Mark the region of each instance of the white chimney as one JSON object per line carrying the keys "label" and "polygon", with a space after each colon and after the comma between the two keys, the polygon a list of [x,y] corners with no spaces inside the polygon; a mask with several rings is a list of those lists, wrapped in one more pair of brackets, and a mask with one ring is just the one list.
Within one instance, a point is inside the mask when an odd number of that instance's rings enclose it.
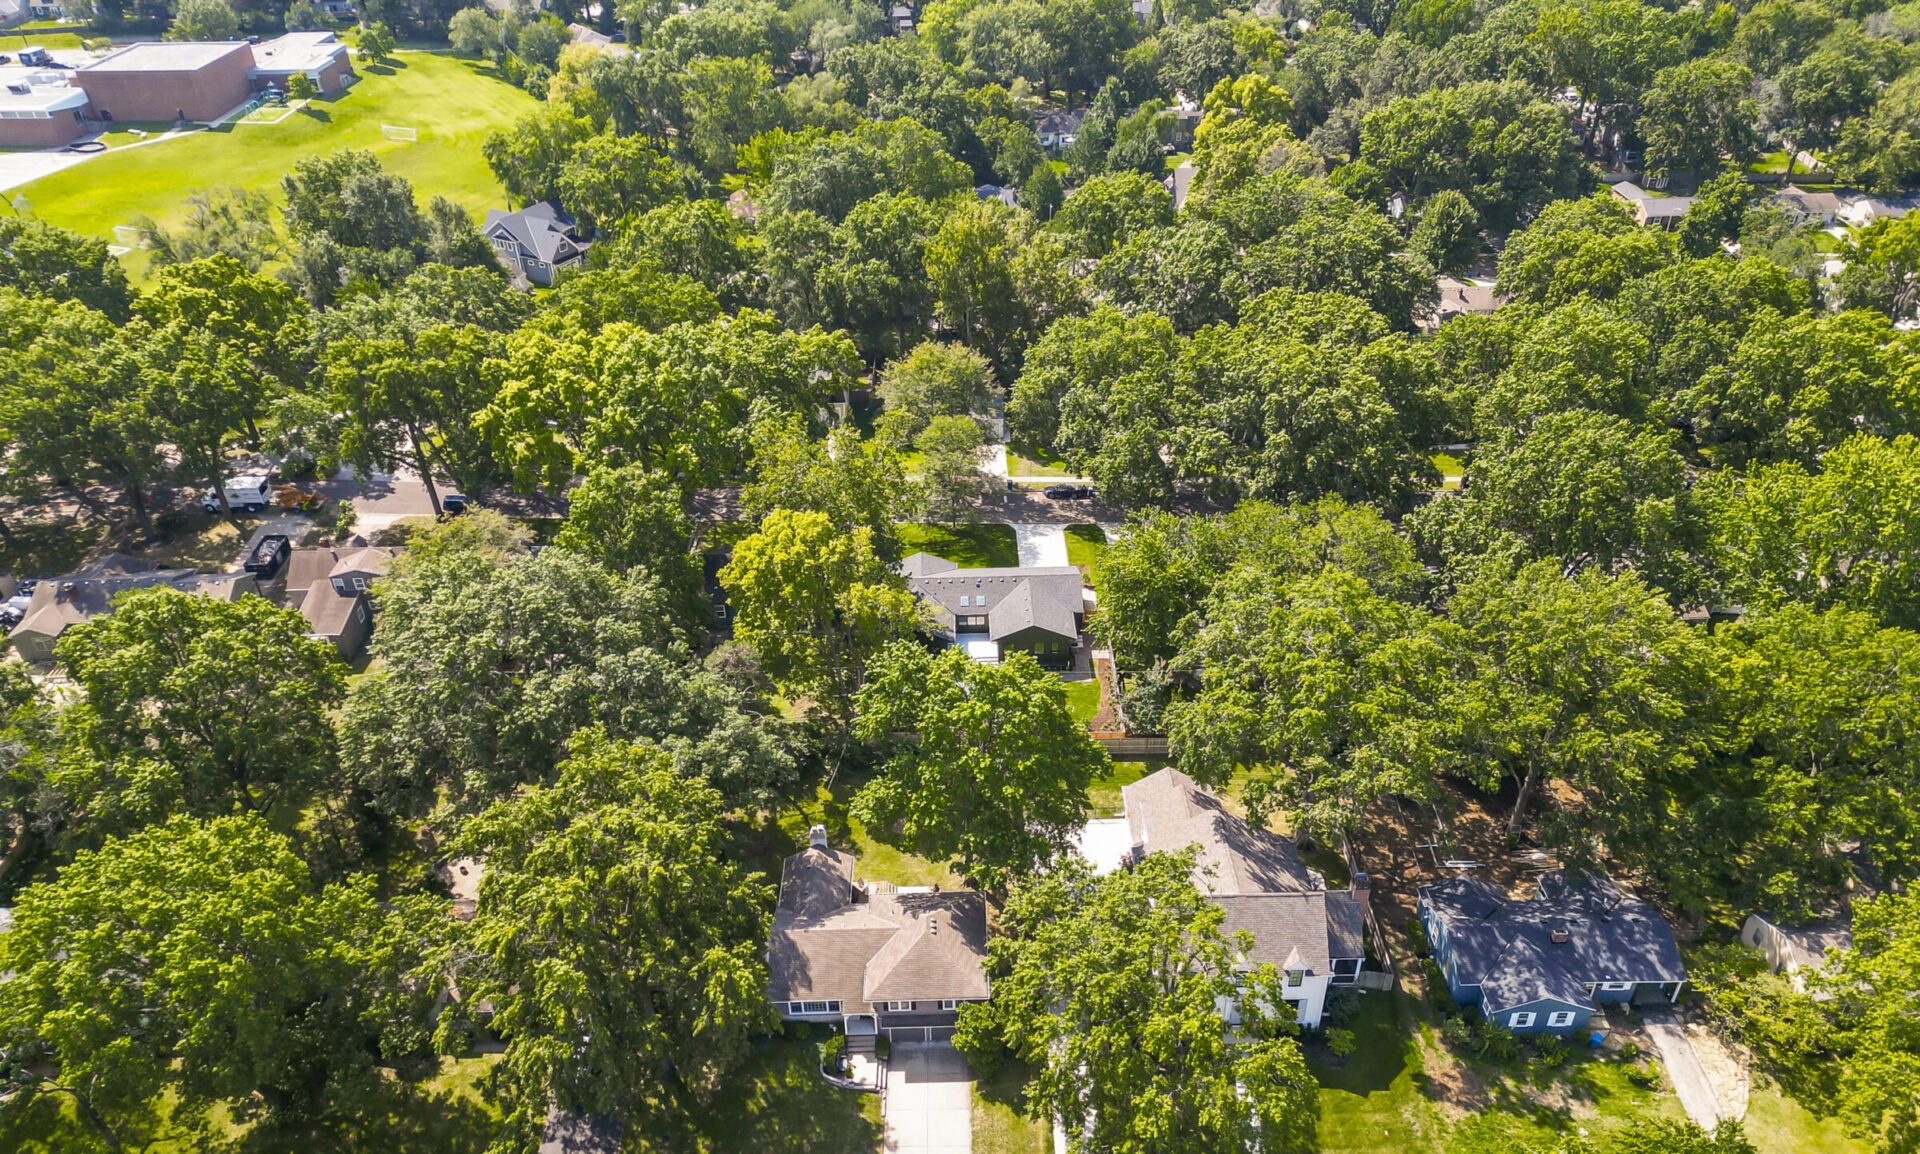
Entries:
{"label": "white chimney", "polygon": [[828,848],[828,844],[826,827],[822,824],[814,824],[808,829],[809,846],[824,850]]}

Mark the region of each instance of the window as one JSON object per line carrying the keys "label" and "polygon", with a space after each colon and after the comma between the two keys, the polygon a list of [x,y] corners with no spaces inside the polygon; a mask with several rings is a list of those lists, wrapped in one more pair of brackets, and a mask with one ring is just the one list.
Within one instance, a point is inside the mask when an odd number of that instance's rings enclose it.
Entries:
{"label": "window", "polygon": [[1286,972],[1285,983],[1287,987],[1292,988],[1302,986],[1304,979],[1305,971],[1300,969],[1291,969]]}
{"label": "window", "polygon": [[1633,988],[1633,983],[1629,982],[1602,982],[1600,988],[1605,991],[1619,992],[1629,990]]}
{"label": "window", "polygon": [[958,1001],[953,999],[942,999],[939,1004],[941,1011],[957,1011]]}
{"label": "window", "polygon": [[1536,1020],[1536,1014],[1532,1012],[1516,1012],[1509,1018],[1509,1027],[1515,1029],[1527,1028],[1533,1026]]}
{"label": "window", "polygon": [[356,608],[356,614],[359,620],[363,621],[367,621],[367,611],[365,603],[361,602]]}
{"label": "window", "polygon": [[816,1000],[814,1001],[798,1001],[789,1003],[789,1013],[797,1015],[808,1015],[840,1012],[841,1002],[837,1000]]}
{"label": "window", "polygon": [[360,577],[355,577],[351,579],[352,586],[355,590],[364,591],[367,587],[367,583],[365,579]]}
{"label": "window", "polygon": [[1570,1026],[1574,1023],[1575,1013],[1568,1011],[1556,1011],[1549,1014],[1548,1026],[1557,1028]]}
{"label": "window", "polygon": [[913,1009],[914,1005],[913,1001],[887,1001],[884,1007],[887,1012],[909,1012]]}

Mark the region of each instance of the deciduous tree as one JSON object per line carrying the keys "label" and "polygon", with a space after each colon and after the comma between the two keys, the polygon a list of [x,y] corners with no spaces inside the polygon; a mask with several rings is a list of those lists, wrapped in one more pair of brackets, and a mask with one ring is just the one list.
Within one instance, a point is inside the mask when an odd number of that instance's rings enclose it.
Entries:
{"label": "deciduous tree", "polygon": [[954,647],[934,656],[915,641],[895,644],[873,659],[856,703],[858,736],[893,748],[884,771],[856,795],[853,812],[872,828],[898,828],[905,843],[935,860],[952,859],[963,875],[989,891],[1005,894],[1012,884],[1045,868],[1067,849],[1086,818],[1088,786],[1108,771],[1108,756],[1070,712],[1063,683],[1026,653],[1013,652],[998,665],[979,664]]}

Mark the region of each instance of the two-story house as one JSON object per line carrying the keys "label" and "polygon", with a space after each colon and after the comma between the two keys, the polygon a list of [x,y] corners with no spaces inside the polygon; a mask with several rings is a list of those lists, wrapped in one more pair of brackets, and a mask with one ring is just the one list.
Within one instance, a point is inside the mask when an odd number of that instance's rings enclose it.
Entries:
{"label": "two-story house", "polygon": [[503,264],[533,284],[552,287],[561,276],[584,262],[590,243],[579,235],[574,219],[555,201],[541,201],[514,212],[489,210],[481,229]]}
{"label": "two-story house", "polygon": [[[1318,1027],[1331,987],[1356,984],[1365,956],[1365,909],[1368,890],[1364,883],[1342,890],[1328,890],[1322,876],[1304,865],[1292,840],[1251,824],[1227,808],[1222,798],[1169,767],[1122,788],[1125,817],[1091,821],[1081,835],[1081,850],[1102,874],[1155,852],[1178,852],[1192,845],[1198,852],[1193,881],[1224,914],[1223,930],[1230,939],[1243,930],[1251,936],[1251,948],[1236,960],[1244,971],[1269,963],[1284,977],[1283,998],[1295,1005],[1298,1025]],[[1221,1007],[1230,1021],[1236,1016],[1230,1007]]]}
{"label": "two-story house", "polygon": [[842,1024],[849,1038],[872,1038],[883,1032],[894,1040],[942,1040],[951,1036],[961,1003],[987,1000],[990,990],[985,970],[987,927],[985,900],[976,892],[855,882],[853,855],[829,848],[823,826],[812,827],[809,847],[785,859],[769,948],[770,998],[784,1019]]}

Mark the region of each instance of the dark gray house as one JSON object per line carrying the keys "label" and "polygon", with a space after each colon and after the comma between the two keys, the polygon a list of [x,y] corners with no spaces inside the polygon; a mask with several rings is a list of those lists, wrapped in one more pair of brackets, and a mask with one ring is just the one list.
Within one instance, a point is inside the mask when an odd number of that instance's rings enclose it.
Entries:
{"label": "dark gray house", "polygon": [[515,212],[489,210],[482,231],[503,263],[534,284],[551,287],[565,272],[577,267],[583,260],[591,243],[578,236],[575,221],[555,201],[542,201]]}
{"label": "dark gray house", "polygon": [[849,1037],[885,1035],[898,1040],[936,1040],[950,1037],[961,1002],[985,1001],[991,992],[984,967],[988,926],[984,898],[970,891],[943,891],[938,887],[897,887],[879,883],[855,884],[853,855],[829,849],[823,826],[810,829],[810,846],[785,860],[769,948],[770,999],[784,1019],[842,1024]]}
{"label": "dark gray house", "polygon": [[1044,667],[1071,668],[1086,610],[1083,578],[1078,567],[988,568],[962,569],[954,563],[922,552],[905,557],[900,566],[910,589],[931,610],[936,638],[948,644],[964,646],[974,658],[991,663],[1014,651],[1029,651]]}
{"label": "dark gray house", "polygon": [[1535,897],[1515,901],[1489,880],[1461,875],[1419,889],[1418,913],[1452,997],[1459,1004],[1478,1004],[1485,1016],[1518,1034],[1575,1034],[1584,1030],[1602,1003],[1669,1004],[1679,999],[1687,975],[1669,924],[1658,912],[1599,875],[1573,876],[1563,870],[1541,875]]}

